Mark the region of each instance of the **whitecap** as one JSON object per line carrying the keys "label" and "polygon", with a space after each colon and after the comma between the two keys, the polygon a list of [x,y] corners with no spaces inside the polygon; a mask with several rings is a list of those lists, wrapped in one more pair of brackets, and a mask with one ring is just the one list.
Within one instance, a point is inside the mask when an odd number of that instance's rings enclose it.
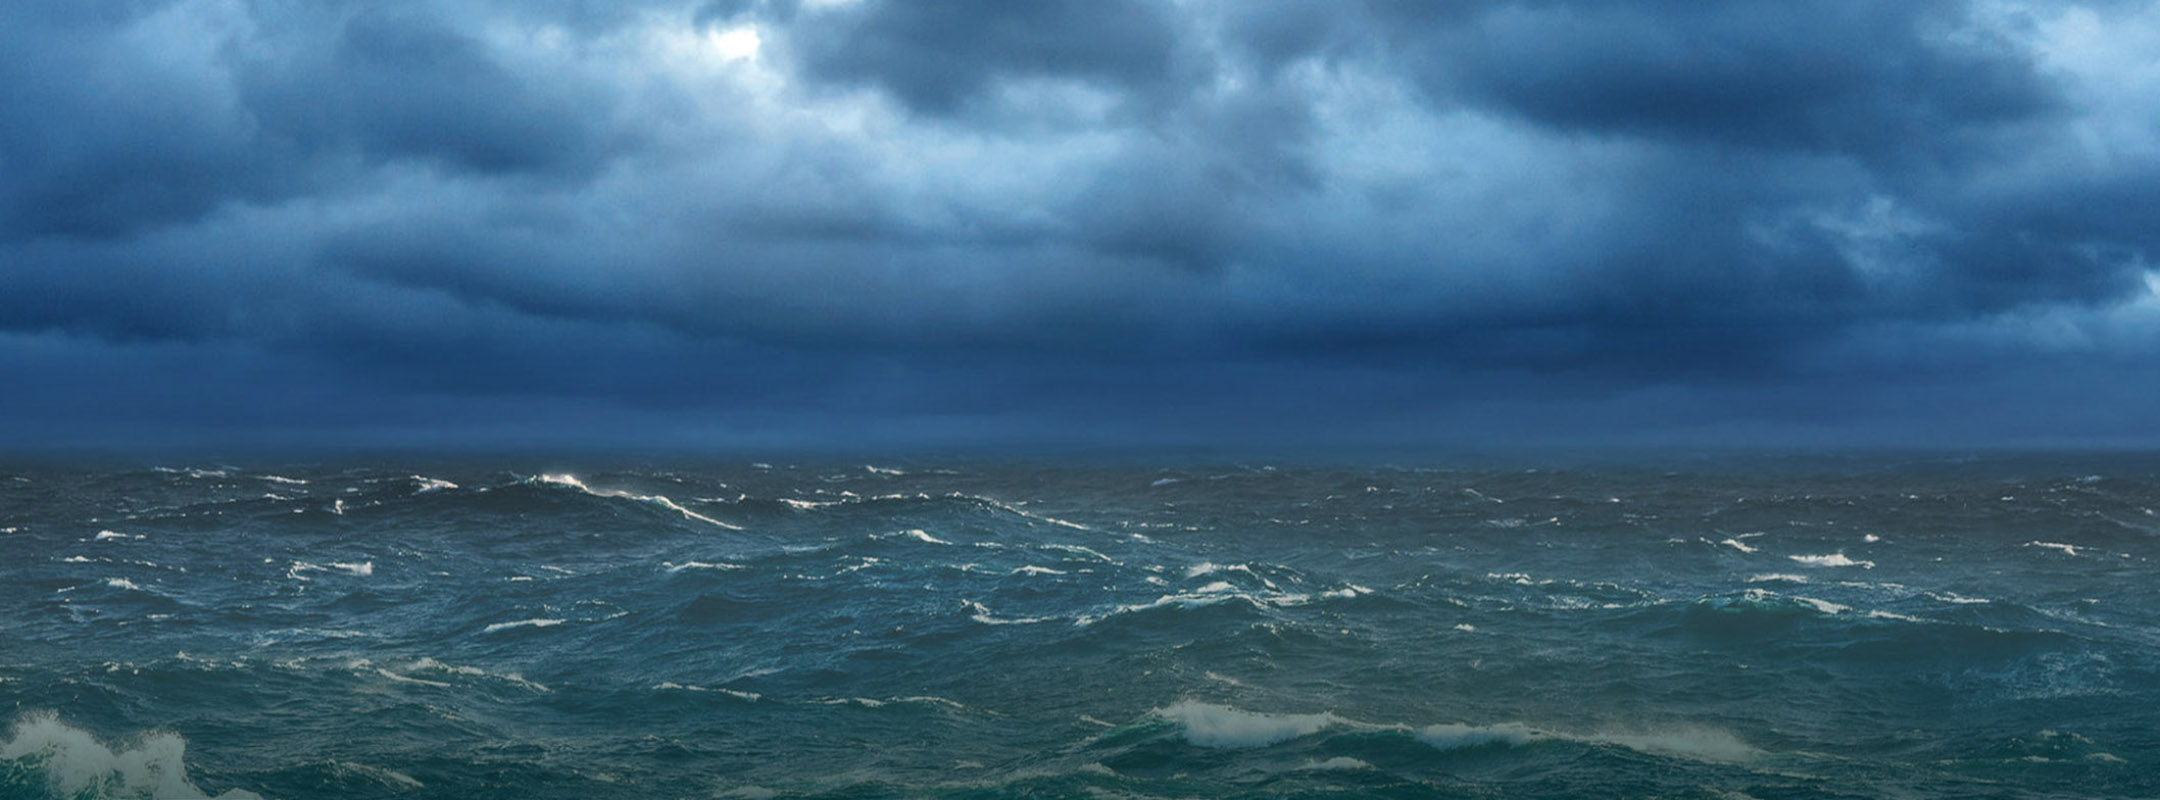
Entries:
{"label": "whitecap", "polygon": [[504,630],[525,627],[545,628],[563,624],[567,621],[563,619],[541,618],[534,618],[522,620],[490,624],[484,628],[483,633],[494,633]]}
{"label": "whitecap", "polygon": [[1033,565],[1025,565],[1011,571],[1011,574],[1019,575],[1023,574],[1028,575],[1063,575],[1068,574],[1066,571]]}
{"label": "whitecap", "polygon": [[970,499],[1027,518],[1076,530],[1091,531],[1094,530],[1088,526],[1069,521],[1027,511],[1010,504],[984,497],[954,493],[947,497]]}
{"label": "whitecap", "polygon": [[965,601],[962,606],[971,612],[970,618],[977,622],[988,625],[1001,625],[1030,624],[1051,621],[1055,617],[998,618],[987,607],[976,601]]}
{"label": "whitecap", "polygon": [[145,591],[142,587],[125,578],[117,577],[113,577],[104,579],[103,584],[112,588],[122,589],[132,591]]}
{"label": "whitecap", "polygon": [[1789,555],[1790,560],[1810,566],[1825,567],[1837,567],[1858,566],[1871,569],[1875,566],[1873,562],[1856,560],[1849,558],[1841,552],[1824,555]]}
{"label": "whitecap", "polygon": [[1250,748],[1267,746],[1314,734],[1328,727],[1344,722],[1332,713],[1302,714],[1273,714],[1244,711],[1224,706],[1187,700],[1150,712],[1158,717],[1179,725],[1186,740],[1201,747],[1218,748]]}
{"label": "whitecap", "polygon": [[2025,547],[2038,547],[2058,550],[2070,556],[2077,556],[2080,548],[2073,545],[2062,543],[2038,541],[2026,542]]}
{"label": "whitecap", "polygon": [[333,562],[326,564],[319,564],[303,561],[294,561],[288,569],[287,577],[291,579],[307,580],[301,573],[320,572],[336,572],[357,577],[373,576],[374,568],[372,561],[358,562]]}
{"label": "whitecap", "polygon": [[873,474],[888,476],[903,476],[908,473],[902,470],[894,468],[888,468],[871,465],[865,465],[864,468],[866,472]]}
{"label": "whitecap", "polygon": [[439,491],[459,489],[458,484],[445,480],[414,474],[408,478],[416,484],[414,494],[421,494]]}
{"label": "whitecap", "polygon": [[517,672],[501,673],[494,673],[475,667],[444,663],[431,657],[423,657],[405,667],[407,672],[420,671],[430,671],[441,672],[462,676],[487,678],[517,685],[530,690],[543,693],[552,691],[549,687],[527,679]]}
{"label": "whitecap", "polygon": [[667,681],[654,685],[651,689],[658,691],[682,691],[723,694],[747,701],[754,702],[761,700],[763,695],[757,693],[730,689],[723,687],[706,687],[681,684],[671,681]]}
{"label": "whitecap", "polygon": [[662,495],[640,495],[621,490],[601,490],[590,487],[575,475],[553,473],[536,476],[532,480],[538,483],[566,487],[596,497],[626,499],[653,505],[677,512],[687,518],[730,530],[743,530],[740,526],[718,520],[691,510]]}
{"label": "whitecap", "polygon": [[887,534],[875,535],[871,538],[880,540],[898,538],[911,539],[929,544],[944,545],[951,545],[951,542],[935,538],[922,529],[910,529]]}
{"label": "whitecap", "polygon": [[160,732],[144,736],[130,749],[117,751],[87,732],[64,724],[51,714],[36,714],[16,722],[10,739],[0,743],[0,760],[43,773],[48,789],[54,796],[75,797],[108,796],[143,796],[174,800],[263,800],[259,795],[236,788],[212,798],[186,778],[185,740],[176,734]]}
{"label": "whitecap", "polygon": [[376,668],[374,671],[381,676],[396,682],[440,688],[450,688],[451,684],[443,682],[411,677],[397,673],[385,668]]}
{"label": "whitecap", "polygon": [[705,562],[692,560],[679,564],[668,562],[663,562],[663,566],[669,573],[674,573],[692,569],[727,570],[743,569],[742,565],[724,562]]}
{"label": "whitecap", "polygon": [[1792,600],[1810,607],[1821,613],[1830,615],[1851,612],[1853,607],[1813,598],[1797,596],[1791,596]]}
{"label": "whitecap", "polygon": [[1734,538],[1728,538],[1719,543],[1730,547],[1743,553],[1756,553],[1758,549],[1748,545]]}
{"label": "whitecap", "polygon": [[1750,583],[1772,583],[1777,582],[1801,584],[1810,583],[1809,577],[1803,575],[1786,573],[1761,573],[1750,576],[1746,581]]}
{"label": "whitecap", "polygon": [[264,474],[255,476],[260,480],[289,485],[305,485],[310,482],[306,480],[293,478],[271,474]]}
{"label": "whitecap", "polygon": [[138,535],[131,537],[129,535],[110,530],[101,530],[92,538],[96,541],[110,541],[134,539],[142,539],[144,536]]}

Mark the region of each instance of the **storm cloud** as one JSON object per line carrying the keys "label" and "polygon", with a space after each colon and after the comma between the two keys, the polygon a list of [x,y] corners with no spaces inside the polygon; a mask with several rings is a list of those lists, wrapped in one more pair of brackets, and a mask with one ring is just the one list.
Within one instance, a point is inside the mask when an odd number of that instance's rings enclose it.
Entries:
{"label": "storm cloud", "polygon": [[1821,2],[908,2],[865,0],[583,3],[302,3],[277,0],[98,0],[0,9],[0,443],[561,443],[711,446],[1068,444],[1829,443],[2152,443],[2160,440],[2160,267],[2160,12],[2143,3]]}

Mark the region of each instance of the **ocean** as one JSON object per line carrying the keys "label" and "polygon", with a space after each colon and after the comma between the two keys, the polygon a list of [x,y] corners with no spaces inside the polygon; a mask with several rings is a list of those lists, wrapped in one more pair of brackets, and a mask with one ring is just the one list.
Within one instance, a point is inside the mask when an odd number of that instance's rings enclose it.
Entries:
{"label": "ocean", "polygon": [[911,461],[424,459],[307,463],[19,463],[0,472],[0,798],[640,798],[793,797],[2160,798],[2160,457],[2133,455],[1668,455],[1444,463],[960,459]]}

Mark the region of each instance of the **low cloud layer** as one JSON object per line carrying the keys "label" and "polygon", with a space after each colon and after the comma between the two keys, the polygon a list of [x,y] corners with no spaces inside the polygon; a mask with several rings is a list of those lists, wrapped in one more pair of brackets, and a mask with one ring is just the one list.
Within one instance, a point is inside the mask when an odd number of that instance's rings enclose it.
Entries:
{"label": "low cloud layer", "polygon": [[516,444],[795,446],[1509,443],[2160,443],[2160,265],[2160,11],[2119,2],[1524,3],[769,0],[610,3],[299,3],[276,0],[97,0],[0,7],[0,295],[0,444]]}

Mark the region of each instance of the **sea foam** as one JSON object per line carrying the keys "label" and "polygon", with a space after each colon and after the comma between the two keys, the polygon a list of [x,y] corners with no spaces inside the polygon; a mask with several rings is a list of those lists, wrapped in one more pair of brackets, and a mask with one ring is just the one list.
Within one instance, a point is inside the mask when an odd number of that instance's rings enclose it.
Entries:
{"label": "sea foam", "polygon": [[[67,725],[51,715],[34,715],[17,721],[10,739],[0,745],[0,760],[28,766],[33,773],[42,773],[53,796],[75,798],[106,797],[155,798],[159,800],[208,800],[212,797],[186,779],[185,740],[173,733],[152,733],[137,740],[131,748],[114,748],[84,731]],[[237,789],[215,796],[215,800],[262,800],[260,795]]]}
{"label": "sea foam", "polygon": [[1266,746],[1314,734],[1325,728],[1343,723],[1340,718],[1331,713],[1303,714],[1271,714],[1245,711],[1224,706],[1187,700],[1153,711],[1155,715],[1180,726],[1186,739],[1195,745],[1214,748],[1249,748]]}

